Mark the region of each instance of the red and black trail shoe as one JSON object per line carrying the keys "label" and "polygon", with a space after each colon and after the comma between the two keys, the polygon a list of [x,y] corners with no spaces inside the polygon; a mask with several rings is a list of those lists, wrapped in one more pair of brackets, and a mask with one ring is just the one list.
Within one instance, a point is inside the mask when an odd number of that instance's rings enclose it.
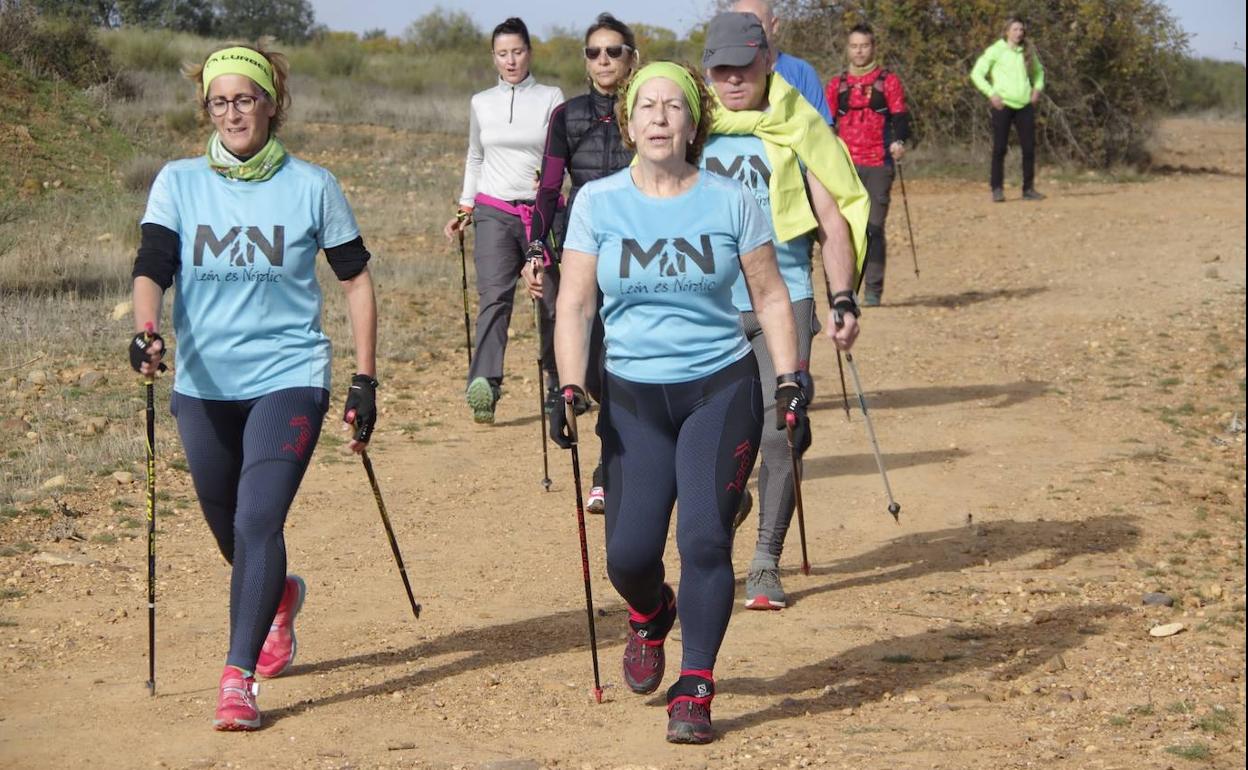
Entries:
{"label": "red and black trail shoe", "polygon": [[710,711],[715,689],[712,672],[708,670],[696,671],[681,671],[681,677],[667,690],[667,709],[669,717],[666,735],[667,742],[685,744],[705,744],[711,742],[714,738]]}
{"label": "red and black trail shoe", "polygon": [[662,681],[665,667],[663,644],[677,617],[675,593],[669,585],[663,584],[661,605],[649,615],[643,615],[630,608],[629,633],[623,657],[623,676],[628,687],[636,694],[648,694],[654,692]]}

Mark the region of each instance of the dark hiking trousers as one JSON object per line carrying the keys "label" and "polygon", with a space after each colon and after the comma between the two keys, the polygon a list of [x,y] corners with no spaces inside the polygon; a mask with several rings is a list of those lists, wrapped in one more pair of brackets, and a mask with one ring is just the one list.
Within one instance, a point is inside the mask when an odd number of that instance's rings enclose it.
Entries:
{"label": "dark hiking trousers", "polygon": [[607,488],[606,511],[607,572],[614,587],[637,614],[652,615],[660,606],[665,573],[663,558],[674,503],[678,511],[676,539],[681,565],[678,606],[683,652],[682,669],[712,670],[731,615],[734,591],[732,523],[755,460],[760,432],[764,429],[757,366],[752,354],[706,377],[676,384],[642,384],[606,374],[601,428]]}
{"label": "dark hiking trousers", "polygon": [[1007,151],[1010,126],[1014,125],[1017,131],[1022,154],[1023,190],[1034,190],[1035,162],[1035,109],[1033,104],[1025,107],[1017,110],[1006,107],[1000,109],[990,108],[993,138],[992,158],[990,184],[992,189],[1001,189],[1004,185],[1004,161]]}
{"label": "dark hiking trousers", "polygon": [[287,514],[319,438],[330,395],[320,387],[287,388],[242,402],[205,400],[174,393],[171,404],[201,509],[223,556],[232,566],[230,594],[230,646],[226,664],[253,671],[283,593],[287,567],[283,530]]}
{"label": "dark hiking trousers", "polygon": [[[516,291],[516,284],[525,260],[527,233],[519,217],[505,213],[488,205],[480,204],[475,207],[473,217],[475,238],[473,251],[478,299],[475,348],[467,382],[482,376],[497,386],[503,379],[505,354]],[[543,300],[539,303],[543,342],[543,369],[548,373],[548,380],[554,380],[553,336],[554,292],[544,292]],[[524,317],[527,322],[532,312],[526,306]]]}
{"label": "dark hiking trousers", "polygon": [[886,261],[885,221],[888,214],[891,198],[891,188],[895,173],[893,165],[887,164],[879,166],[856,166],[860,178],[869,194],[870,202],[870,210],[868,222],[868,248],[863,269],[863,281],[868,292],[879,296],[883,293]]}

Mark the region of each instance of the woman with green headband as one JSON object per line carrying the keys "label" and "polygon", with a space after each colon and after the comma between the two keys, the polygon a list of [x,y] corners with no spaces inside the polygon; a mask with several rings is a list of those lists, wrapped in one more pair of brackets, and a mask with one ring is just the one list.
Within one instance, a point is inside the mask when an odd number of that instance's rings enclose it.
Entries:
{"label": "woman with green headband", "polygon": [[[605,507],[607,567],[612,584],[629,605],[629,632],[622,665],[626,686],[640,695],[652,692],[662,683],[665,667],[664,642],[678,617],[681,623],[682,657],[679,676],[667,691],[669,742],[705,743],[713,739],[710,716],[716,658],[731,614],[734,578],[731,560],[732,522],[755,459],[764,421],[757,364],[732,301],[732,287],[743,274],[781,376],[775,428],[792,421],[799,439],[809,433],[804,395],[798,386],[795,335],[787,290],[777,268],[770,225],[749,192],[738,183],[696,167],[709,130],[712,100],[699,74],[681,65],[659,61],[642,68],[628,84],[617,115],[624,143],[636,151],[636,165],[583,186],[571,210],[562,260],[555,333],[556,357],[565,399],[578,414],[589,408],[585,394],[590,332],[601,290],[606,357],[600,429],[608,494]],[[679,510],[676,536],[682,567],[679,595],[665,582],[663,555],[674,504]],[[551,438],[565,448],[571,445],[565,409],[552,413]]]}
{"label": "woman with green headband", "polygon": [[297,650],[293,623],[306,595],[306,583],[287,573],[283,531],[287,514],[316,445],[329,401],[331,345],[321,328],[322,293],[314,270],[318,251],[323,250],[345,293],[355,346],[356,370],[344,405],[343,430],[352,430],[351,449],[364,451],[375,424],[376,309],[366,250],[351,210],[335,178],[327,170],[289,156],[276,136],[289,103],[286,59],[257,45],[222,48],[188,71],[202,109],[215,128],[203,156],[167,163],[154,181],[142,223],[142,238],[133,272],[134,336],[129,347],[131,365],[147,377],[158,375],[165,350],[159,319],[164,291],[176,284],[172,326],[178,342],[171,404],[201,508],[223,556],[232,566],[230,597],[230,644],[220,682],[214,725],[218,730],[255,730],[261,725],[255,676],[275,677],[289,669]]}
{"label": "woman with green headband", "polygon": [[[813,382],[808,373],[813,338],[821,328],[816,317],[811,251],[818,241],[831,315],[826,329],[839,349],[849,350],[858,334],[857,316],[859,312],[854,292],[855,268],[865,251],[865,231],[870,208],[869,198],[842,143],[800,93],[772,71],[774,59],[760,21],[751,13],[722,13],[708,24],[703,62],[719,101],[703,160],[704,168],[739,181],[748,188],[767,216],[775,242],[778,263],[792,301],[803,387],[808,398],[813,394]],[[746,608],[778,611],[788,602],[779,577],[779,561],[795,503],[791,452],[784,433],[764,433],[758,483],[759,528],[754,554],[746,574]],[[772,363],[756,306],[746,286],[740,282],[733,289],[733,300],[758,360],[763,382],[788,369]],[[770,398],[762,406],[771,409]]]}

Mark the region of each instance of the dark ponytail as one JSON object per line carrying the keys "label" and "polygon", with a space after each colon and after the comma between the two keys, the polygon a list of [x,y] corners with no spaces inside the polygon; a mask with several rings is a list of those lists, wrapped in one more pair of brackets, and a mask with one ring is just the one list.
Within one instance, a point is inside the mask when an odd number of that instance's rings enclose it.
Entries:
{"label": "dark ponytail", "polygon": [[510,17],[495,27],[492,34],[491,43],[492,45],[500,35],[519,35],[523,40],[526,48],[532,49],[529,32],[523,20],[517,17]]}

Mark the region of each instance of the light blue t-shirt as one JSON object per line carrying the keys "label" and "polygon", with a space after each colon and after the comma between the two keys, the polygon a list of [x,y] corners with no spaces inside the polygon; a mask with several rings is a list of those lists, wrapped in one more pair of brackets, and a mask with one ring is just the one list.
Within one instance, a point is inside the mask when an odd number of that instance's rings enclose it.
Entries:
{"label": "light blue t-shirt", "polygon": [[154,182],[142,222],[160,225],[178,234],[181,248],[180,264],[176,273],[173,324],[177,338],[175,392],[209,400],[244,400],[289,387],[330,387],[330,342],[321,330],[322,294],[314,271],[318,250],[344,244],[360,236],[354,216],[334,176],[321,167],[288,156],[276,174],[265,182],[230,181],[212,170],[204,157],[174,161],[164,166]]}
{"label": "light blue t-shirt", "polygon": [[[706,144],[701,163],[709,171],[739,181],[750,191],[767,218],[768,228],[775,239],[769,191],[771,169],[762,140],[752,135],[713,135]],[[810,256],[812,239],[808,233],[785,242],[776,242],[777,263],[793,302],[813,297]],[[753,310],[744,279],[738,279],[733,287],[733,304],[742,312]]]}
{"label": "light blue t-shirt", "polygon": [[597,256],[597,284],[605,296],[601,314],[605,326],[606,370],[622,379],[642,383],[677,383],[708,376],[749,354],[750,347],[744,335],[739,313],[731,300],[732,286],[741,276],[740,256],[772,241],[771,225],[748,191],[734,181],[702,171],[691,190],[672,198],[651,198],[636,188],[628,168],[585,185],[577,196],[569,218],[565,249]]}
{"label": "light blue t-shirt", "polygon": [[787,82],[801,93],[804,97],[820,114],[827,123],[833,124],[833,117],[826,96],[824,88],[814,67],[804,60],[781,52],[778,56],[774,70]]}

